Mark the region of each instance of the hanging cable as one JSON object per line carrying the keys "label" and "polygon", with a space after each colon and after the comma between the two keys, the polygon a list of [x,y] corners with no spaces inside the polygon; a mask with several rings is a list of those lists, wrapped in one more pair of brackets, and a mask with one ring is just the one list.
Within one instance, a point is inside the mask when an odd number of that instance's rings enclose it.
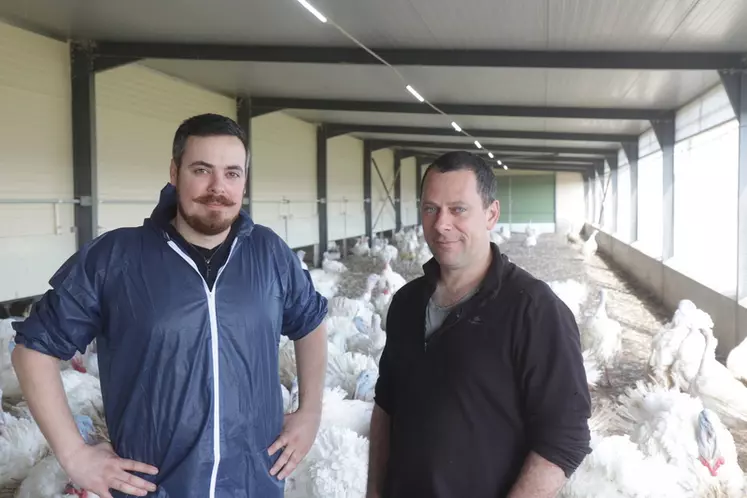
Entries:
{"label": "hanging cable", "polygon": [[[391,69],[399,78],[402,82],[405,89],[413,95],[418,101],[427,105],[435,111],[448,119],[456,132],[461,134],[474,140],[475,146],[479,149],[485,150],[492,160],[494,157],[492,152],[484,148],[476,138],[464,130],[446,113],[433,104],[413,87],[406,79],[399,70],[369,48],[331,19],[325,16],[315,8],[306,0],[296,0],[323,23],[328,23],[334,27],[346,37],[384,65]],[[503,166],[504,170],[509,168],[498,159],[497,164]]]}

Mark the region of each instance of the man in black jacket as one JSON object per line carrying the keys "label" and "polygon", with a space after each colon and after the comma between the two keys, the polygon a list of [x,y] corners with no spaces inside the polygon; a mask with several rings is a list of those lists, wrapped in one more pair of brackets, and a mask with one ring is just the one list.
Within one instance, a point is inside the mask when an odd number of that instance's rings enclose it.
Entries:
{"label": "man in black jacket", "polygon": [[466,152],[451,152],[440,157],[427,170],[423,180],[421,208],[425,238],[435,257],[424,266],[425,276],[408,283],[393,298],[387,318],[387,343],[381,358],[372,419],[368,498],[530,498],[553,498],[590,451],[588,421],[591,403],[583,363],[578,329],[571,312],[546,284],[510,262],[488,238],[500,215],[499,205],[494,196],[496,179],[491,169],[481,158]]}

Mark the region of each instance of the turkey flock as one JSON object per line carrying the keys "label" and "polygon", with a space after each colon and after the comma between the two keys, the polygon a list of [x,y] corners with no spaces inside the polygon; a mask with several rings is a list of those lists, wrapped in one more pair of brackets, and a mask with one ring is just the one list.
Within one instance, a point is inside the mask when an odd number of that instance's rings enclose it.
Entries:
{"label": "turkey flock", "polygon": [[[725,366],[715,356],[716,342],[711,318],[691,301],[683,300],[669,322],[652,336],[646,375],[612,400],[597,393],[611,384],[609,372],[625,360],[622,325],[607,314],[608,292],[602,288],[589,313],[590,293],[586,283],[569,279],[546,282],[577,318],[586,374],[594,405],[590,423],[592,450],[558,496],[569,498],[746,498],[745,476],[738,462],[738,451],[730,430],[747,429],[747,341],[731,351]],[[309,454],[286,480],[284,496],[292,498],[365,498],[368,462],[368,438],[379,359],[386,341],[386,316],[393,295],[410,280],[422,274],[422,265],[432,257],[420,226],[394,233],[391,242],[379,234],[373,240],[361,236],[345,258],[336,243],[330,242],[318,268],[308,268],[303,250],[296,253],[318,291],[328,299],[328,362],[320,429]],[[21,394],[9,357],[14,346],[12,322],[23,317],[0,320],[0,387],[3,401],[0,416],[0,488],[19,498],[97,497],[77,488],[64,473],[31,416]],[[85,352],[60,365],[64,388],[81,434],[91,443],[106,439],[95,342]],[[298,407],[298,383],[293,342],[282,337],[278,346],[280,381],[286,414]],[[490,234],[491,241],[503,247],[515,235],[527,251],[544,242],[530,223],[524,233],[513,234],[504,226]],[[568,244],[577,249],[578,258],[587,262],[597,252],[596,230],[585,240],[571,229],[566,235]]]}

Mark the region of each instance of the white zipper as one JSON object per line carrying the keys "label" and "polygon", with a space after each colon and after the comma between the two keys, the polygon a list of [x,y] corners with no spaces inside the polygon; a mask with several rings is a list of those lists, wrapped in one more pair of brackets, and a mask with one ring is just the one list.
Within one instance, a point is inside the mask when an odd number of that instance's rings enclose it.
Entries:
{"label": "white zipper", "polygon": [[209,492],[209,498],[214,498],[217,479],[217,475],[221,457],[220,448],[220,394],[218,334],[218,329],[216,305],[215,291],[217,288],[217,283],[233,252],[237,239],[232,242],[230,251],[225,263],[219,270],[216,276],[212,292],[209,288],[193,259],[183,252],[173,240],[168,240],[168,245],[178,254],[197,272],[201,279],[207,296],[211,333],[211,348],[213,379],[213,389],[214,393],[213,398],[214,406],[213,415],[214,421],[213,428],[214,462],[211,476]]}

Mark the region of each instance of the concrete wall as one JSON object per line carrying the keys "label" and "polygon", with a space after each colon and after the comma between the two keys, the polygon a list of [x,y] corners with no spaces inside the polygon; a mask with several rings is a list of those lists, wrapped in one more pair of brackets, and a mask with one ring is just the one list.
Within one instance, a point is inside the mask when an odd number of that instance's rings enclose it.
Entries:
{"label": "concrete wall", "polygon": [[[68,45],[0,23],[0,143],[0,277],[0,302],[41,294],[48,288],[48,279],[75,250],[71,119],[70,66]],[[55,204],[54,200],[65,202]]]}
{"label": "concrete wall", "polygon": [[[732,299],[688,277],[667,265],[604,231],[600,231],[596,238],[600,251],[608,256],[645,288],[655,295],[672,314],[681,299],[690,299],[698,307],[711,315],[714,322],[714,334],[718,341],[717,355],[725,357],[732,348],[747,337],[747,309]],[[588,235],[595,228],[586,223],[585,230]]]}
{"label": "concrete wall", "polygon": [[169,180],[169,169],[173,137],[182,120],[198,114],[212,112],[236,119],[236,105],[233,99],[213,93],[137,64],[133,64],[101,73],[96,76],[97,118],[98,187],[101,204],[99,208],[99,233],[123,226],[138,226],[149,216],[158,199],[159,192]]}

